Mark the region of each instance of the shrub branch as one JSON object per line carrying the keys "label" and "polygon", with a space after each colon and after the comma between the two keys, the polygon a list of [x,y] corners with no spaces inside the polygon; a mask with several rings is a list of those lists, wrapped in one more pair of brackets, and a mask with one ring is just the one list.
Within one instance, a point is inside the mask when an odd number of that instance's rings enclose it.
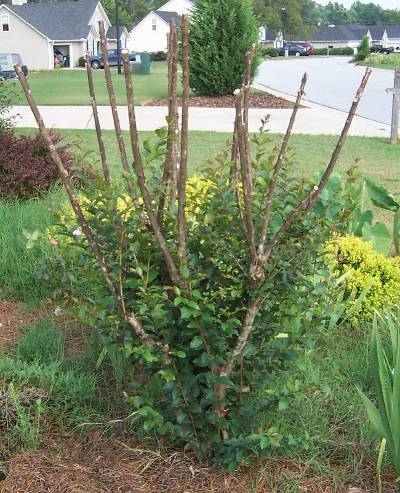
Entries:
{"label": "shrub branch", "polygon": [[85,62],[86,64],[89,92],[91,99],[91,103],[97,137],[102,164],[103,174],[105,180],[108,184],[110,181],[110,174],[109,167],[106,155],[105,147],[99,118],[95,93],[92,70],[89,54],[87,53],[85,57]]}

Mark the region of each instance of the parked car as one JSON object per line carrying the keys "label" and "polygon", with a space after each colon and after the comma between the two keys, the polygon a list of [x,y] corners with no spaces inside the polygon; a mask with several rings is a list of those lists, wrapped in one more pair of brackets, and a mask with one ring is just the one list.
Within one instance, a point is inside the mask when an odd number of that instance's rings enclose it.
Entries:
{"label": "parked car", "polygon": [[[93,69],[97,69],[104,68],[103,60],[103,56],[101,54],[93,56],[90,57],[91,63],[91,65]],[[110,66],[118,66],[117,49],[110,49],[108,52],[108,58]],[[135,61],[136,59],[136,53],[130,51],[129,56],[129,60],[131,61]],[[122,61],[122,55],[121,57],[121,63]]]}
{"label": "parked car", "polygon": [[296,43],[286,43],[283,47],[278,50],[278,52],[279,56],[283,56],[285,55],[285,51],[288,51],[288,55],[291,56],[308,56],[311,54],[309,49],[302,44]]}
{"label": "parked car", "polygon": [[308,54],[309,55],[313,55],[315,53],[315,49],[310,43],[306,42],[296,42],[296,44],[302,46],[307,50]]}
{"label": "parked car", "polygon": [[17,80],[18,78],[16,73],[14,69],[14,65],[17,64],[21,65],[22,70],[27,77],[28,75],[28,70],[27,66],[23,64],[21,56],[19,54],[11,53],[0,53],[0,80]]}
{"label": "parked car", "polygon": [[381,45],[372,45],[370,48],[370,52],[373,53],[386,54],[390,54],[394,52],[394,48],[392,47],[384,47]]}

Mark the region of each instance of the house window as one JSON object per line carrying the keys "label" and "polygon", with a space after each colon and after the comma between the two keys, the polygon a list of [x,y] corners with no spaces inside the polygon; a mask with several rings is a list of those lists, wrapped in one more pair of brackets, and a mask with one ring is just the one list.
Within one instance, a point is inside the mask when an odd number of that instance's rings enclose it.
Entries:
{"label": "house window", "polygon": [[9,15],[7,14],[2,14],[1,17],[1,31],[6,32],[10,31],[9,19]]}
{"label": "house window", "polygon": [[155,31],[156,31],[157,27],[157,22],[155,18],[153,19],[152,20],[152,30]]}

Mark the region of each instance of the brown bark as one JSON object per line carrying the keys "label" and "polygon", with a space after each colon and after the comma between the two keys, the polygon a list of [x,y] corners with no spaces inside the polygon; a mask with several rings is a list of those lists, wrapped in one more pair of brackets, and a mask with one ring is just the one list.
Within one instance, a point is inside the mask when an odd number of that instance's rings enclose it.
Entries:
{"label": "brown bark", "polygon": [[238,138],[239,152],[243,190],[244,204],[244,219],[246,227],[246,236],[249,248],[250,256],[250,278],[253,282],[257,275],[256,270],[257,255],[256,252],[256,238],[253,217],[252,195],[253,191],[252,180],[252,167],[250,157],[246,147],[246,139],[245,130],[242,119],[243,115],[242,100],[242,91],[238,90],[235,92],[236,102],[236,126]]}
{"label": "brown bark", "polygon": [[166,198],[168,192],[167,187],[168,182],[170,186],[170,206],[175,202],[177,183],[178,149],[177,137],[178,131],[178,121],[179,119],[177,107],[177,89],[178,55],[178,35],[176,25],[173,19],[170,24],[170,32],[168,38],[168,126],[168,136],[167,151],[164,163],[160,187],[161,185],[160,195],[158,203],[158,219],[161,225],[163,221],[163,214]]}
{"label": "brown bark", "polygon": [[187,179],[188,157],[189,103],[190,88],[189,83],[190,72],[189,65],[189,20],[187,15],[182,15],[182,59],[183,81],[182,112],[181,145],[180,165],[178,179],[178,253],[181,271],[187,265],[186,250],[186,187]]}
{"label": "brown bark", "polygon": [[358,89],[339,139],[333,153],[329,163],[322,177],[318,186],[315,186],[308,196],[302,200],[286,220],[267,246],[264,255],[264,262],[266,262],[271,254],[273,249],[278,245],[281,239],[296,219],[304,212],[306,216],[310,213],[316,201],[321,194],[336,165],[349,131],[360,101],[372,71],[369,67],[365,73]]}
{"label": "brown bark", "polygon": [[96,132],[101,158],[104,179],[108,184],[110,181],[110,174],[108,162],[106,156],[104,141],[103,137],[99,118],[98,113],[97,105],[93,80],[92,69],[89,56],[90,55],[86,54],[86,64],[89,92],[91,99],[91,103],[95,125]]}
{"label": "brown bark", "polygon": [[111,279],[108,267],[90,227],[86,221],[77,196],[74,190],[71,179],[60,157],[41,116],[33,97],[26,78],[20,66],[16,65],[15,70],[19,78],[29,105],[35,118],[42,136],[48,148],[49,152],[59,171],[62,182],[66,191],[72,207],[78,221],[93,251],[103,277],[110,292],[125,321],[130,325],[136,334],[144,344],[157,347],[164,353],[164,361],[169,364],[170,358],[169,353],[170,349],[168,345],[160,342],[149,337],[140,320],[134,313],[126,314],[123,303],[118,294],[118,290]]}
{"label": "brown bark", "polygon": [[105,281],[117,305],[120,306],[120,302],[117,289],[112,280],[107,266],[98,244],[96,241],[91,229],[86,220],[83,213],[77,196],[73,187],[71,179],[44,123],[37,106],[34,100],[27,80],[19,64],[15,66],[15,70],[20,81],[29,105],[37,123],[41,135],[45,142],[51,156],[58,169],[63,184],[66,191],[73,210],[82,229],[93,251]]}
{"label": "brown bark", "polygon": [[304,92],[305,87],[308,77],[309,76],[305,73],[303,77],[294,108],[293,109],[287,130],[281,146],[280,152],[275,164],[272,177],[269,185],[263,219],[258,248],[258,255],[262,257],[264,252],[264,247],[268,230],[269,223],[272,210],[272,201],[282,164],[285,157],[289,141],[296,118]]}
{"label": "brown bark", "polygon": [[109,65],[107,45],[106,41],[104,23],[103,21],[99,21],[99,30],[101,51],[103,56],[104,71],[106,82],[110,105],[112,112],[113,119],[118,146],[121,157],[122,166],[127,176],[127,181],[130,193],[136,209],[143,222],[147,222],[143,214],[141,205],[136,195],[134,185],[130,177],[130,168],[127,155],[118,113],[116,99],[113,87],[110,65]]}
{"label": "brown bark", "polygon": [[127,53],[123,53],[123,60],[126,88],[129,120],[132,151],[134,159],[134,167],[141,194],[150,223],[155,237],[163,255],[171,281],[178,287],[185,287],[185,283],[181,280],[173,258],[170,252],[166,241],[163,235],[161,227],[156,214],[153,209],[152,200],[146,182],[141,153],[140,152],[135,110],[134,103],[134,94],[129,62],[129,58]]}

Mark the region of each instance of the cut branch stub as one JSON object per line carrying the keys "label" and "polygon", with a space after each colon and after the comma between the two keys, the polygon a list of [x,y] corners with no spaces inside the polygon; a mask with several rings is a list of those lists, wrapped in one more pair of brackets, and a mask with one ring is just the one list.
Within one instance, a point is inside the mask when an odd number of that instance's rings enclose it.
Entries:
{"label": "cut branch stub", "polygon": [[160,187],[160,194],[158,202],[158,218],[161,225],[163,221],[163,214],[168,191],[167,186],[169,182],[169,192],[170,196],[169,205],[169,209],[175,204],[178,175],[178,125],[179,117],[177,107],[178,51],[178,34],[175,20],[171,20],[170,25],[170,32],[168,38],[168,134],[167,152],[165,157]]}
{"label": "cut branch stub", "polygon": [[305,73],[302,80],[291,116],[284,139],[283,139],[280,151],[274,167],[272,177],[268,187],[268,191],[265,203],[265,207],[258,248],[258,255],[262,257],[264,253],[264,247],[268,230],[269,223],[272,210],[272,201],[282,164],[286,154],[290,138],[303,95],[308,78],[307,72]]}
{"label": "cut branch stub", "polygon": [[99,21],[99,27],[100,43],[103,59],[104,71],[106,82],[110,105],[112,112],[114,125],[118,146],[121,158],[122,166],[126,174],[129,191],[137,211],[143,223],[146,223],[147,221],[143,214],[141,205],[136,195],[134,185],[131,178],[129,176],[131,172],[127,156],[125,144],[120,123],[115,95],[112,80],[111,71],[108,58],[108,52],[104,25],[104,21]]}
{"label": "cut branch stub", "polygon": [[120,307],[120,301],[118,291],[111,278],[110,273],[100,249],[92,231],[85,218],[77,196],[73,187],[71,179],[44,123],[37,106],[33,98],[28,82],[24,73],[19,65],[15,65],[15,70],[20,81],[29,105],[37,123],[41,135],[45,142],[51,156],[58,169],[63,184],[66,191],[73,210],[79,223],[93,251],[105,281],[116,304]]}
{"label": "cut branch stub", "polygon": [[100,248],[90,227],[85,218],[78,198],[74,190],[71,179],[61,159],[41,116],[37,106],[34,100],[25,75],[19,65],[15,65],[15,69],[22,86],[29,105],[38,125],[40,133],[46,144],[50,154],[59,171],[61,179],[78,222],[92,249],[101,272],[108,288],[123,318],[132,328],[139,339],[146,345],[157,347],[164,355],[164,363],[170,364],[170,348],[168,344],[164,344],[150,337],[146,331],[141,321],[134,313],[126,314],[124,307],[123,300],[119,297],[117,288],[112,280],[109,269],[103,256]]}
{"label": "cut branch stub", "polygon": [[134,168],[141,194],[145,207],[154,235],[162,253],[171,280],[173,284],[184,289],[186,285],[181,279],[167,243],[165,239],[155,211],[153,210],[152,199],[146,183],[146,179],[143,166],[142,157],[140,151],[139,141],[134,103],[134,94],[128,53],[123,53],[123,62],[125,78],[127,98],[131,143],[134,160]]}
{"label": "cut branch stub", "polygon": [[189,21],[187,15],[182,15],[182,59],[183,81],[182,114],[181,143],[181,151],[179,172],[178,179],[178,253],[181,271],[187,265],[186,250],[186,190],[188,159],[188,141],[189,119],[189,99],[190,91],[189,80],[190,76],[189,69]]}
{"label": "cut branch stub", "polygon": [[85,58],[86,63],[87,75],[88,80],[89,92],[91,98],[91,102],[96,132],[102,164],[103,174],[104,178],[107,183],[110,182],[110,174],[108,162],[106,156],[105,146],[100,123],[98,112],[93,79],[92,68],[89,55],[87,52]]}

